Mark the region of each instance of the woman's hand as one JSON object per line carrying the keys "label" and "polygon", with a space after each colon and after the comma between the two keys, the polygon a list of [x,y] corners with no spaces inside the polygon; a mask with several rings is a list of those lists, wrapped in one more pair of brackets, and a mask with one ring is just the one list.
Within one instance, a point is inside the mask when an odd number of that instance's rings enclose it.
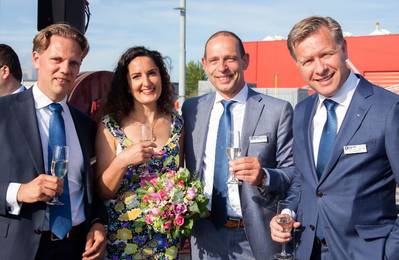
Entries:
{"label": "woman's hand", "polygon": [[156,148],[157,147],[155,143],[148,141],[139,143],[130,146],[125,149],[120,153],[117,156],[118,160],[126,167],[129,165],[136,165],[147,162],[151,157],[154,153],[154,148]]}

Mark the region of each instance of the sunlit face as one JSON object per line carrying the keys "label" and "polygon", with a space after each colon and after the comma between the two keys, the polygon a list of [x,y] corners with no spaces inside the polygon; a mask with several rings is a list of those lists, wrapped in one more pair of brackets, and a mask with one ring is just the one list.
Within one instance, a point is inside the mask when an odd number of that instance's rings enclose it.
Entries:
{"label": "sunlit face", "polygon": [[162,88],[162,82],[160,73],[159,69],[151,58],[146,56],[140,56],[135,58],[129,63],[128,68],[128,83],[130,87],[135,102],[142,104],[155,104],[159,98],[161,94]]}
{"label": "sunlit face", "polygon": [[79,45],[75,40],[58,36],[52,36],[50,39],[50,43],[47,49],[40,53],[34,51],[32,55],[33,66],[37,69],[38,73],[38,81],[37,79],[38,86],[44,94],[52,100],[56,102],[61,100],[72,90],[73,84],[79,72],[83,53]]}
{"label": "sunlit face", "polygon": [[344,83],[346,80],[350,72],[346,64],[347,54],[346,43],[340,44],[342,45],[337,44],[331,32],[325,27],[321,27],[320,29],[310,35],[302,41],[296,44],[294,48],[297,66],[304,79],[310,87],[323,96],[328,97],[334,96]]}
{"label": "sunlit face", "polygon": [[209,41],[206,47],[206,56],[202,60],[203,67],[207,74],[208,78],[216,89],[224,98],[229,99],[235,96],[245,85],[244,76],[244,72],[248,66],[249,57],[246,54],[242,56],[240,53],[237,39],[231,36],[219,35]]}

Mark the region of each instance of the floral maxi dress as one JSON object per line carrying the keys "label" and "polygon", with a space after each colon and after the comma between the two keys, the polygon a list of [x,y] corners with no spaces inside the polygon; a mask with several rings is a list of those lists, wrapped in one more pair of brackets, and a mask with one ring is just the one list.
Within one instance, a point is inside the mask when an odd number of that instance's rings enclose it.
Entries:
{"label": "floral maxi dress", "polygon": [[[179,138],[182,131],[183,121],[181,116],[176,113],[172,113],[172,122],[169,139],[157,155],[152,157],[147,163],[134,166],[129,166],[123,178],[115,199],[107,201],[108,222],[107,239],[107,257],[112,260],[121,259],[176,259],[178,251],[179,240],[168,239],[165,235],[156,233],[149,228],[146,223],[134,221],[143,215],[138,207],[139,202],[136,197],[135,190],[140,187],[140,181],[146,178],[161,174],[167,171],[173,170],[177,170],[179,165]],[[102,122],[106,127],[118,141],[117,152],[131,145],[133,142],[129,140],[112,116],[107,115],[103,118]]]}

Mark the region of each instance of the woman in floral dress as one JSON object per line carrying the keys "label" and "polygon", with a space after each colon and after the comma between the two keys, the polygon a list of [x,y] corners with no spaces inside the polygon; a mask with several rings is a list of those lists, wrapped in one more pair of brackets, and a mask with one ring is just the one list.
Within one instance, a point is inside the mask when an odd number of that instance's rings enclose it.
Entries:
{"label": "woman in floral dress", "polygon": [[[107,234],[108,238],[107,249],[107,259],[176,259],[178,251],[179,241],[154,232],[142,221],[137,220],[144,216],[137,204],[139,204],[135,191],[139,187],[141,182],[170,170],[177,170],[179,166],[180,145],[182,130],[182,119],[174,109],[174,93],[166,67],[160,53],[143,47],[134,47],[127,50],[121,57],[115,70],[110,92],[104,107],[104,116],[98,130],[96,142],[98,194],[106,200],[109,220]],[[142,135],[142,129],[144,125],[150,133],[150,137],[145,139]]]}

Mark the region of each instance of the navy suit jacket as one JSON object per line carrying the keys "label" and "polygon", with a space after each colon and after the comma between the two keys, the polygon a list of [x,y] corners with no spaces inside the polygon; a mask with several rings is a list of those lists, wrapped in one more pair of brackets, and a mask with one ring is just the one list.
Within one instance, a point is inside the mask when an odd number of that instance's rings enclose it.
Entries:
{"label": "navy suit jacket", "polygon": [[[312,138],[312,122],[319,96],[315,94],[297,105],[294,114],[294,155],[296,174],[293,189],[299,189],[300,195],[300,200],[298,208],[298,219],[302,224],[302,233],[299,240],[296,257],[301,260],[310,259],[318,218],[322,218],[324,226],[324,233],[332,259],[343,260],[348,259],[399,259],[399,224],[395,209],[395,188],[399,178],[399,96],[377,86],[373,85],[360,76],[360,80],[337,136],[332,152],[331,158],[319,180],[316,173],[313,151]],[[344,147],[350,145],[366,145],[367,152],[349,154],[344,152]]]}
{"label": "navy suit jacket", "polygon": [[[44,161],[42,153],[42,148],[32,92],[32,88],[20,93],[0,98],[0,165],[1,169],[0,180],[0,244],[2,248],[0,252],[0,259],[34,259],[40,242],[40,229],[45,217],[46,203],[42,202],[23,204],[19,215],[12,215],[8,213],[6,198],[7,189],[10,182],[23,183],[31,182],[40,173],[44,173]],[[94,154],[95,125],[90,119],[74,108],[69,107],[77,132],[84,160],[84,170],[82,176],[84,191],[85,214],[86,220],[84,224],[87,232],[93,221],[101,220],[104,224],[106,220],[104,206],[93,194],[94,185],[90,159]]]}
{"label": "navy suit jacket", "polygon": [[[243,156],[258,156],[261,166],[269,171],[270,177],[270,187],[263,190],[244,182],[239,189],[241,206],[245,227],[245,231],[253,253],[256,259],[268,259],[282,248],[271,240],[269,222],[275,214],[276,200],[285,194],[293,177],[292,136],[292,119],[293,113],[291,105],[285,101],[261,94],[249,88],[242,130],[241,147]],[[185,128],[184,146],[186,165],[191,173],[199,173],[201,179],[203,172],[203,163],[208,126],[215,97],[215,92],[187,100],[182,106]],[[250,144],[249,137],[254,136],[266,136],[267,142]],[[197,236],[195,232],[198,228],[193,231],[193,236]],[[201,248],[201,244],[193,245]],[[207,232],[205,229],[200,232]]]}

